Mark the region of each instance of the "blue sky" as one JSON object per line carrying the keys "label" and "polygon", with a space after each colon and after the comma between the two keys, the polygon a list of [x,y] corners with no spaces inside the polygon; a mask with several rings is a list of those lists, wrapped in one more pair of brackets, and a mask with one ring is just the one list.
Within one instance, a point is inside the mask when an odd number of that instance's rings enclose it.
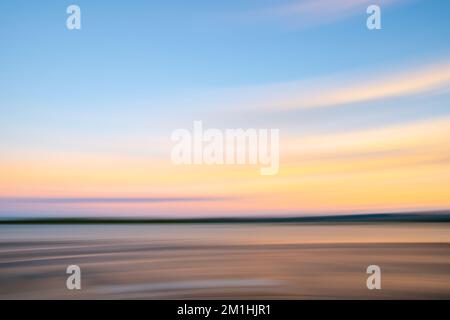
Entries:
{"label": "blue sky", "polygon": [[[439,76],[439,69],[447,70],[450,62],[450,2],[434,0],[340,0],[140,1],[38,1],[6,0],[0,2],[0,156],[11,161],[29,153],[32,160],[45,161],[47,153],[74,152],[85,156],[109,154],[167,159],[170,132],[179,127],[190,127],[193,120],[203,120],[216,127],[276,127],[292,138],[321,134],[338,134],[398,126],[450,116],[449,78]],[[366,6],[376,3],[382,7],[382,30],[369,31],[366,27]],[[82,30],[68,30],[66,9],[71,3],[81,7]],[[421,84],[408,86],[407,81],[417,79]],[[19,188],[18,195],[30,196]],[[433,79],[431,85],[425,81],[429,75]],[[398,83],[404,86],[390,92]],[[343,102],[333,102],[342,95]],[[357,96],[368,90],[368,96]]]}
{"label": "blue sky", "polygon": [[[450,4],[440,1],[403,1],[382,7],[382,31],[372,32],[365,28],[366,12],[356,13],[342,19],[323,19],[319,25],[305,26],[294,24],[305,18],[301,14],[277,19],[255,18],[253,13],[286,1],[181,1],[4,1],[0,4],[1,38],[3,43],[0,53],[3,62],[1,66],[2,107],[18,109],[39,107],[41,112],[63,106],[89,109],[90,114],[118,108],[125,103],[132,109],[149,102],[167,100],[174,95],[215,88],[278,83],[361,69],[374,69],[425,60],[431,61],[448,56],[450,45],[448,40]],[[82,31],[70,31],[65,28],[65,8],[72,3],[78,4],[82,11]]]}

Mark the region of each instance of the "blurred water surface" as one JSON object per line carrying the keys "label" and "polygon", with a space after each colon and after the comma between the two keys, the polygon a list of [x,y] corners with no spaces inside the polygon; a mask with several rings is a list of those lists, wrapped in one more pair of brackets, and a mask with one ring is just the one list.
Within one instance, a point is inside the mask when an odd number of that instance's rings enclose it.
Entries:
{"label": "blurred water surface", "polygon": [[[328,299],[337,298],[368,299],[419,298],[450,299],[450,223],[379,223],[375,224],[222,224],[64,225],[0,225],[0,299],[210,299],[219,298],[242,299]],[[79,265],[82,271],[82,290],[66,290],[66,267],[72,264]],[[382,268],[382,290],[368,290],[366,286],[366,267],[373,263]]]}

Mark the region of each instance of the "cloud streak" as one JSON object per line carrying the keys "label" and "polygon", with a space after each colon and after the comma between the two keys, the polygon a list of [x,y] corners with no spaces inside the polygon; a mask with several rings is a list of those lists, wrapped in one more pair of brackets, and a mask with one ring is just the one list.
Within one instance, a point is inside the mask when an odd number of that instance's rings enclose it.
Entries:
{"label": "cloud streak", "polygon": [[300,26],[310,26],[326,24],[344,19],[356,14],[366,14],[366,8],[372,4],[376,4],[385,7],[392,4],[402,2],[402,0],[379,0],[375,3],[371,0],[342,0],[338,1],[334,0],[297,0],[285,2],[286,1],[260,9],[255,10],[248,15],[258,21],[275,21]]}
{"label": "cloud streak", "polygon": [[203,202],[208,202],[223,201],[233,199],[226,197],[72,197],[28,198],[19,198],[0,198],[0,203],[28,203],[51,204],[124,204],[167,203]]}
{"label": "cloud streak", "polygon": [[369,70],[363,73],[344,74],[292,82],[237,89],[226,93],[228,109],[232,106],[239,110],[246,109],[253,111],[282,111],[300,109],[335,107],[356,103],[361,103],[391,98],[412,96],[422,94],[437,94],[450,92],[450,60],[439,63],[395,71],[376,72]]}

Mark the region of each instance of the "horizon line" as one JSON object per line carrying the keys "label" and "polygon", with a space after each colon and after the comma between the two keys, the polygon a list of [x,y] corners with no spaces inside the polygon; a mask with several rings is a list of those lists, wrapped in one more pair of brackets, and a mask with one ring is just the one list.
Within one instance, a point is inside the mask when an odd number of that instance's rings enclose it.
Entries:
{"label": "horizon line", "polygon": [[269,223],[324,222],[427,222],[450,222],[450,209],[446,210],[422,211],[408,211],[397,213],[377,213],[341,214],[313,216],[281,216],[277,217],[273,216],[262,216],[228,217],[224,216],[218,217],[188,217],[184,218],[174,217],[148,217],[144,218],[140,217],[0,217],[0,224],[102,224],[113,224],[117,223],[130,224],[152,223],[156,224],[175,223]]}

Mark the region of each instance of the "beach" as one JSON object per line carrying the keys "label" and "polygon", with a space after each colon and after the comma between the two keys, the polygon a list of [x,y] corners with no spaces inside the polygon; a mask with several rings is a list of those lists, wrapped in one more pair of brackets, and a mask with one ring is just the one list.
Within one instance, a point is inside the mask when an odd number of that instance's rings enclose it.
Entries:
{"label": "beach", "polygon": [[[450,223],[279,223],[244,224],[240,223],[218,224],[131,224],[106,225],[101,224],[79,225],[0,225],[0,299],[450,299]],[[81,290],[66,289],[66,267],[77,264],[81,270]],[[368,265],[378,265],[381,270],[381,290],[369,290],[365,283],[370,275],[366,273]]]}

